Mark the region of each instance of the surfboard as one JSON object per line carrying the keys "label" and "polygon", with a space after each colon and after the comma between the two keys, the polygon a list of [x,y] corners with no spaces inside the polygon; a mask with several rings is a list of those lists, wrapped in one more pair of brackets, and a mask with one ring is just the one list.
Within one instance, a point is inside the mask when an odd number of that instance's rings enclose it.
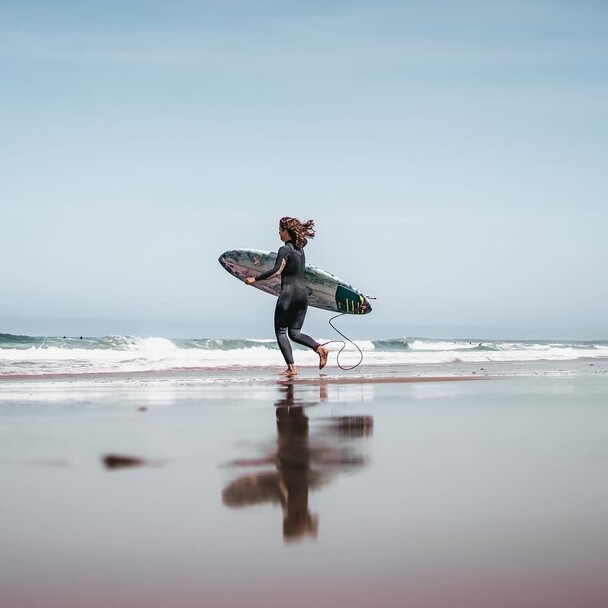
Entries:
{"label": "surfboard", "polygon": [[[368,314],[372,308],[367,297],[349,284],[338,277],[320,268],[306,264],[305,273],[310,306],[331,311],[350,314]],[[232,275],[242,281],[249,277],[254,277],[272,268],[275,264],[277,253],[251,249],[235,249],[223,253],[218,259],[219,263]],[[281,291],[280,275],[267,280],[254,283],[252,286],[277,297]]]}

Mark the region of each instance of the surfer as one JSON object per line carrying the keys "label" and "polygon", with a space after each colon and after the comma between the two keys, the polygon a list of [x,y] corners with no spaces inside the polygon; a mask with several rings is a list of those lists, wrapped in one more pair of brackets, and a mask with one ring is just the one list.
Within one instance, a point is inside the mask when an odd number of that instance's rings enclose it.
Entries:
{"label": "surfer", "polygon": [[254,282],[268,279],[277,275],[281,275],[281,291],[277,301],[274,318],[275,332],[278,345],[287,365],[287,369],[283,374],[289,376],[297,376],[297,369],[294,362],[290,339],[315,351],[319,356],[319,370],[326,366],[329,350],[301,331],[308,307],[308,294],[304,276],[305,264],[305,255],[303,250],[309,239],[315,236],[313,219],[303,223],[293,217],[282,217],[279,224],[279,236],[284,245],[279,249],[274,267],[256,277],[249,277],[244,281],[251,286]]}

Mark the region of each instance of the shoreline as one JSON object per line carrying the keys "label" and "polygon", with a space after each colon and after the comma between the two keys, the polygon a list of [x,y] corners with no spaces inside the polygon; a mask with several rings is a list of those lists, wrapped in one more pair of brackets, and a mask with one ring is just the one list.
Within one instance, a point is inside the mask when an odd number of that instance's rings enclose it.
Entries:
{"label": "shoreline", "polygon": [[[47,382],[58,383],[81,381],[106,381],[110,383],[115,380],[180,380],[224,382],[230,383],[239,380],[244,382],[278,384],[289,382],[300,384],[339,383],[343,384],[400,382],[438,382],[487,379],[492,376],[471,374],[437,375],[407,375],[402,372],[395,372],[388,376],[386,370],[367,371],[363,374],[354,376],[320,374],[317,378],[304,372],[292,377],[288,377],[272,370],[270,374],[264,374],[270,370],[252,369],[245,370],[220,370],[215,369],[177,370],[146,370],[131,372],[104,372],[29,374],[0,375],[0,387],[4,384],[17,384],[22,382],[43,383]],[[219,371],[225,372],[217,378]]]}
{"label": "shoreline", "polygon": [[[327,366],[321,373],[315,365],[304,364],[298,366],[299,373],[294,380],[298,382],[354,383],[367,382],[424,382],[503,377],[536,376],[608,375],[608,359],[593,359],[514,361],[495,361],[475,362],[457,361],[433,364],[363,364],[354,370],[342,369],[333,365]],[[0,373],[0,387],[22,383],[35,384],[75,382],[108,383],[125,381],[142,382],[158,381],[183,383],[260,382],[276,383],[287,379],[280,373],[285,369],[281,366],[254,365],[250,366],[198,366],[155,369],[75,371],[50,371],[46,373]]]}
{"label": "shoreline", "polygon": [[279,384],[310,385],[345,384],[371,384],[414,383],[429,383],[471,381],[494,379],[490,376],[471,376],[395,376],[375,377],[371,376],[359,377],[323,377],[315,378],[305,377],[301,378],[295,377],[279,381]]}

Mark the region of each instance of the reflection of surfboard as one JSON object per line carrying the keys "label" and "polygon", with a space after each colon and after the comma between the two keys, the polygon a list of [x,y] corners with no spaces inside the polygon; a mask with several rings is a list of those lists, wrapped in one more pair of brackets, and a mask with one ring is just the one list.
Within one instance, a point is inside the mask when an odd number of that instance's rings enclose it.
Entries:
{"label": "reflection of surfboard", "polygon": [[[372,308],[367,298],[357,290],[331,273],[307,264],[305,270],[306,279],[310,306],[332,311],[353,314],[365,314],[371,312]],[[242,281],[249,277],[254,277],[274,267],[277,253],[247,249],[239,249],[225,252],[220,256],[218,261],[228,272]],[[252,284],[256,288],[276,296],[280,294],[280,276]]]}

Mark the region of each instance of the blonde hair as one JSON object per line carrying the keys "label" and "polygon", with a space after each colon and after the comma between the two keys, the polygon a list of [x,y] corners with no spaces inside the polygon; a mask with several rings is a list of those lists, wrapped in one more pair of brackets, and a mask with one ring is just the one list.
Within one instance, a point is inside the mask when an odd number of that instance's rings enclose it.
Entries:
{"label": "blonde hair", "polygon": [[309,220],[303,223],[296,218],[286,216],[280,219],[280,229],[286,230],[293,241],[297,249],[301,249],[305,247],[309,238],[314,238],[315,234],[314,227],[314,220]]}

